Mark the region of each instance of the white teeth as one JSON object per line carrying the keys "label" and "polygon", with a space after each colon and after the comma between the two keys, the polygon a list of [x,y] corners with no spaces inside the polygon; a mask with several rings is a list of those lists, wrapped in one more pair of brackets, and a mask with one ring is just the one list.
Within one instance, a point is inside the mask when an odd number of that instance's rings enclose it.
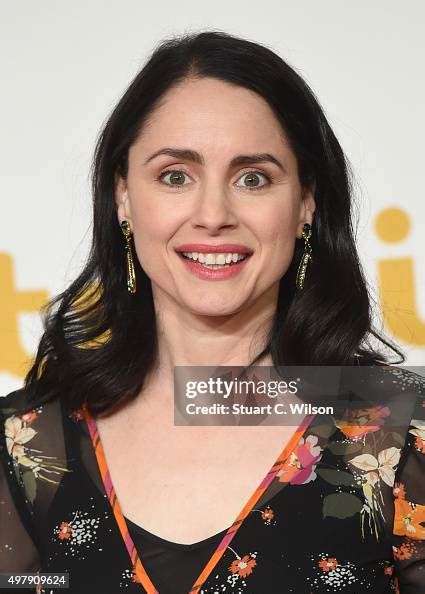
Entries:
{"label": "white teeth", "polygon": [[207,266],[224,265],[237,262],[242,260],[248,257],[247,254],[231,253],[208,253],[186,252],[181,253],[188,258],[201,263]]}

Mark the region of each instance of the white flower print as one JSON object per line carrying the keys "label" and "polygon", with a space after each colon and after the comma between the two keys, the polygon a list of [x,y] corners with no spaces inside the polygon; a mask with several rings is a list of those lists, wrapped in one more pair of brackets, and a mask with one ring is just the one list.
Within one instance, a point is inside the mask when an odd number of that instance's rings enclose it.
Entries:
{"label": "white flower print", "polygon": [[376,484],[376,472],[384,482],[391,487],[393,486],[395,477],[395,470],[394,468],[398,463],[400,459],[400,448],[392,447],[380,451],[377,458],[370,454],[364,454],[357,456],[347,462],[350,464],[361,470],[368,472],[369,476],[365,475],[367,481],[371,484]]}

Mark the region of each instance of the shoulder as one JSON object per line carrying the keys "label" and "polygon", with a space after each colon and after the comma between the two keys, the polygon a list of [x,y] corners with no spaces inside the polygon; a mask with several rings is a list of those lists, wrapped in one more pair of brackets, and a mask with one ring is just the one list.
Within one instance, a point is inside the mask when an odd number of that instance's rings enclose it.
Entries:
{"label": "shoulder", "polygon": [[31,385],[29,386],[24,386],[5,395],[0,395],[0,418],[8,417],[12,415],[21,415],[32,410],[47,410],[57,405],[60,399],[59,397],[49,393],[39,386]]}
{"label": "shoulder", "polygon": [[417,406],[422,407],[422,404],[425,400],[425,366],[407,367],[400,367],[393,365],[383,365],[369,368],[365,372],[361,372],[361,379],[367,381],[363,385],[367,387],[365,394],[371,394],[371,396],[382,402],[392,403],[395,409],[399,409],[400,418],[413,418]]}
{"label": "shoulder", "polygon": [[[401,453],[399,465],[399,471],[403,477],[410,476],[409,481],[413,478],[419,480],[425,485],[424,479],[425,473],[425,367],[407,368],[388,366],[385,371],[387,385],[391,386],[392,397],[391,401],[394,412],[391,429],[397,433],[402,425],[405,429],[404,436],[404,442],[401,448]],[[421,503],[425,503],[425,489],[420,496]]]}
{"label": "shoulder", "polygon": [[57,432],[61,414],[60,402],[57,400],[48,401],[38,405],[32,399],[32,389],[23,387],[0,397],[0,441],[4,447],[4,441],[9,442],[16,439],[23,444],[28,439],[37,433],[49,435],[53,429]]}
{"label": "shoulder", "polygon": [[35,430],[26,428],[36,416],[36,413],[29,401],[29,393],[25,388],[21,388],[0,397],[0,453],[7,452],[10,456],[20,448],[22,451],[22,444],[29,440],[35,434]]}
{"label": "shoulder", "polygon": [[0,420],[14,415],[19,415],[28,411],[31,407],[28,390],[24,388],[20,388],[5,395],[0,396]]}
{"label": "shoulder", "polygon": [[389,365],[381,366],[382,373],[386,375],[392,382],[395,385],[402,391],[412,391],[416,393],[420,396],[425,396],[425,366],[407,367],[401,367]]}
{"label": "shoulder", "polygon": [[341,378],[341,395],[349,401],[353,399],[353,406],[357,400],[364,407],[378,405],[387,407],[392,415],[392,421],[398,423],[402,426],[415,417],[418,408],[422,408],[425,401],[425,366],[407,367],[399,367],[394,365],[384,364],[383,365],[349,366],[343,368]]}
{"label": "shoulder", "polygon": [[400,406],[406,408],[409,413],[410,421],[418,417],[425,418],[425,366],[411,368],[391,366],[386,366],[383,370],[384,375],[383,384],[389,393]]}

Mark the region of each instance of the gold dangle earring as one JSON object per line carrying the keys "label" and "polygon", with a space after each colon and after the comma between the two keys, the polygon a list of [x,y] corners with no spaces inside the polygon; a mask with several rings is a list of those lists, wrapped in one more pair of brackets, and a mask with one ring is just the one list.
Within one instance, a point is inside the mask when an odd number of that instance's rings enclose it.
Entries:
{"label": "gold dangle earring", "polygon": [[131,237],[132,233],[128,221],[125,220],[121,222],[120,226],[126,241],[125,252],[126,250],[127,276],[127,288],[130,293],[134,294],[136,291],[136,279],[134,265],[131,248]]}
{"label": "gold dangle earring", "polygon": [[302,238],[304,238],[305,242],[304,252],[299,265],[296,278],[296,286],[299,291],[303,288],[305,279],[306,271],[309,261],[312,261],[312,249],[309,240],[311,236],[311,228],[310,224],[306,223],[303,225]]}

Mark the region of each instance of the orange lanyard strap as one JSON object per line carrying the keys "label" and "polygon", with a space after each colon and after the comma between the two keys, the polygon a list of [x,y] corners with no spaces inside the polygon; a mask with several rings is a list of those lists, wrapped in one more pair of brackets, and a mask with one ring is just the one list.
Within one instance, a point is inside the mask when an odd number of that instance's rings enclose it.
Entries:
{"label": "orange lanyard strap", "polygon": [[[129,554],[133,567],[133,580],[144,588],[147,594],[160,594],[149,577],[139,557],[137,550],[131,537],[114,489],[96,423],[87,410],[83,407],[83,415],[87,424],[104,486],[123,540]],[[304,419],[282,451],[277,460],[250,498],[228,530],[210,559],[190,590],[188,594],[197,594],[219,561],[245,519],[273,480],[288,458],[309,426],[315,415],[308,415]]]}
{"label": "orange lanyard strap", "polygon": [[107,495],[123,540],[129,554],[133,568],[133,581],[140,583],[143,587],[147,594],[159,594],[158,590],[155,588],[142,564],[133,541],[130,534],[113,486],[111,478],[106,462],[103,446],[101,442],[95,420],[91,416],[86,410],[85,413],[85,418],[90,434],[97,460],[105,490]]}

